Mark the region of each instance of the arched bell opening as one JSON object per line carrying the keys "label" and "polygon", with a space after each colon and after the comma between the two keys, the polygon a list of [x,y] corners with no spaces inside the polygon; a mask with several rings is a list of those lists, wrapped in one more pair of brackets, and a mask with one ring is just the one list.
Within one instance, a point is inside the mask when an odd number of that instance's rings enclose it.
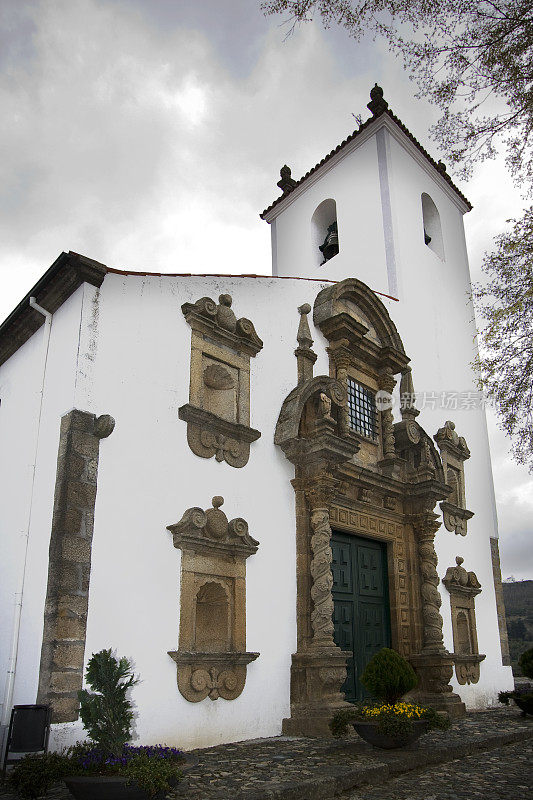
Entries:
{"label": "arched bell opening", "polygon": [[311,238],[313,257],[317,266],[321,266],[339,253],[339,237],[337,215],[336,203],[334,199],[329,198],[321,202],[314,212],[311,219]]}
{"label": "arched bell opening", "polygon": [[445,261],[443,239],[441,222],[439,212],[432,198],[427,193],[422,193],[421,198],[422,207],[423,227],[424,242],[441,260]]}

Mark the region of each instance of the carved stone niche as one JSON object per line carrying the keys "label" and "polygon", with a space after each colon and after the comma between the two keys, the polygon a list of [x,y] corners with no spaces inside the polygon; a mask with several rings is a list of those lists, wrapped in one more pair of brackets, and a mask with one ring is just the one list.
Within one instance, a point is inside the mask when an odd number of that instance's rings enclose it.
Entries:
{"label": "carved stone niche", "polygon": [[239,468],[245,466],[249,458],[251,443],[260,437],[260,431],[250,428],[250,357],[255,355],[263,348],[263,342],[258,336],[251,321],[244,318],[237,319],[231,308],[232,300],[230,294],[221,294],[218,304],[207,296],[193,303],[182,304],[182,312],[192,329],[189,403],[179,408],[178,416],[187,423],[187,439],[192,452],[203,458],[215,457],[218,462],[225,461],[231,466]]}
{"label": "carved stone niche", "polygon": [[475,615],[475,596],[481,592],[481,587],[474,572],[468,572],[462,566],[463,560],[459,555],[456,559],[456,567],[448,567],[443,583],[450,593],[454,650],[455,671],[458,682],[462,685],[478,682],[480,675],[480,662],[485,659],[485,655],[480,655],[478,649],[477,635]]}
{"label": "carved stone niche", "polygon": [[220,507],[225,500],[217,495],[212,500],[213,507],[205,511],[197,507],[188,509],[179,522],[166,528],[172,533],[174,546],[182,550],[179,649],[168,653],[177,665],[177,682],[180,693],[190,702],[199,702],[206,698],[233,700],[241,694],[245,685],[247,665],[258,657],[259,653],[246,651],[246,559],[257,551],[258,542],[249,535],[247,522],[240,517],[229,521]]}
{"label": "carved stone niche", "polygon": [[447,500],[439,504],[443,514],[444,524],[447,530],[463,536],[467,535],[467,522],[474,514],[466,508],[464,470],[464,462],[471,456],[465,440],[456,433],[454,422],[446,421],[444,426],[440,428],[434,438],[440,450],[446,482],[451,488],[451,493]]}

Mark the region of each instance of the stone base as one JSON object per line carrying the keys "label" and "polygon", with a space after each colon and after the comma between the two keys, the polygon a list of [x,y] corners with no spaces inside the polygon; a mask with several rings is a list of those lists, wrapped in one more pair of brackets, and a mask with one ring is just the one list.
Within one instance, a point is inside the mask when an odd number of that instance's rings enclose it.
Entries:
{"label": "stone base", "polygon": [[291,736],[320,737],[331,737],[332,735],[328,724],[336,712],[344,708],[352,708],[350,703],[343,702],[336,706],[329,706],[320,708],[308,707],[299,707],[291,710],[291,717],[283,719],[282,724],[282,735]]}
{"label": "stone base", "polygon": [[419,688],[409,693],[409,699],[418,703],[429,706],[438,711],[446,712],[452,718],[458,718],[466,715],[466,707],[458,695],[453,692],[449,682],[453,674],[454,656],[447,651],[443,650],[427,651],[420,654],[411,656],[410,660],[420,680]]}
{"label": "stone base", "polygon": [[452,692],[445,694],[439,694],[419,692],[415,691],[409,694],[409,701],[430,707],[437,711],[447,713],[450,719],[457,719],[466,716],[466,707],[458,695]]}
{"label": "stone base", "polygon": [[346,678],[346,661],[350,654],[333,645],[326,647],[312,647],[307,650],[293,654],[291,669],[291,717],[283,720],[282,731],[284,735],[323,736],[331,736],[329,722],[335,713],[342,708],[349,706],[340,690]]}

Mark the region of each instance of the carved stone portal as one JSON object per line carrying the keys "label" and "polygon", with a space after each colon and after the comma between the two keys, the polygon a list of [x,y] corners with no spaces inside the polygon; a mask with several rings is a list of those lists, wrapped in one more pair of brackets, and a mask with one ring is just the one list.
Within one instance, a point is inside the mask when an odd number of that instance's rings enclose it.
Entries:
{"label": "carved stone portal", "polygon": [[485,659],[485,655],[480,655],[478,649],[477,635],[475,615],[475,596],[481,592],[481,587],[474,572],[467,572],[463,566],[463,558],[457,556],[456,561],[456,566],[448,568],[443,581],[450,594],[454,648],[454,656],[456,676],[460,685],[478,682],[480,675],[480,662]]}
{"label": "carved stone portal", "polygon": [[[296,497],[297,649],[291,660],[291,717],[283,720],[283,733],[290,735],[328,735],[328,719],[343,705],[346,664],[352,653],[337,646],[335,641],[354,641],[354,649],[367,646],[366,632],[353,627],[351,639],[339,637],[331,617],[334,610],[331,539],[333,529],[386,543],[390,608],[391,646],[411,661],[420,677],[419,700],[456,717],[465,713],[465,707],[450,685],[455,657],[444,648],[434,537],[441,523],[432,509],[450,494],[440,456],[431,438],[418,423],[412,377],[401,339],[381,300],[359,280],[349,278],[319,292],[314,303],[313,321],[328,341],[329,376],[312,376],[316,356],[308,320],[309,304],[299,306],[300,321],[297,338],[297,385],[284,399],[273,439],[296,469],[292,483]],[[350,424],[366,414],[365,408],[347,395],[350,381],[355,381],[375,395],[375,436],[371,441]],[[394,424],[391,405],[397,375],[401,374],[402,421]]]}
{"label": "carved stone portal", "polygon": [[187,422],[187,440],[192,452],[203,458],[215,458],[237,468],[245,466],[249,459],[250,443],[259,438],[260,432],[250,427],[250,356],[254,356],[261,350],[263,343],[256,333],[252,322],[244,318],[237,319],[231,308],[232,300],[231,295],[225,294],[219,296],[219,305],[206,296],[193,304],[185,303],[181,309],[192,329],[189,403],[181,407],[178,412],[179,418]]}
{"label": "carved stone portal", "polygon": [[246,589],[246,559],[257,551],[258,542],[249,535],[247,522],[242,517],[229,521],[220,507],[224,501],[222,497],[213,497],[211,508],[204,512],[201,508],[188,508],[179,523],[167,527],[173,535],[174,546],[182,550],[179,648],[168,653],[177,665],[177,682],[180,693],[190,702],[199,702],[206,698],[233,700],[241,694],[245,685],[247,664],[256,659],[260,653],[246,652],[246,618],[245,611]]}

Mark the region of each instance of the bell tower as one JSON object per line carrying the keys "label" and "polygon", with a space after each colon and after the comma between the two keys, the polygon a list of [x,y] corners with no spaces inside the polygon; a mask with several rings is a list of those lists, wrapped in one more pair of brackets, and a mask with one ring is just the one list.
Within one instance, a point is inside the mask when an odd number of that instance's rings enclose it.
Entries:
{"label": "bell tower", "polygon": [[398,299],[408,290],[410,264],[417,263],[456,265],[461,269],[467,264],[462,216],[472,207],[449,177],[443,162],[435,162],[404,124],[391,110],[381,87],[375,85],[371,91],[368,106],[371,116],[300,179],[296,181],[287,165],[282,166],[278,185],[283,192],[260,216],[272,226],[272,275],[334,280],[356,277],[378,292]]}

